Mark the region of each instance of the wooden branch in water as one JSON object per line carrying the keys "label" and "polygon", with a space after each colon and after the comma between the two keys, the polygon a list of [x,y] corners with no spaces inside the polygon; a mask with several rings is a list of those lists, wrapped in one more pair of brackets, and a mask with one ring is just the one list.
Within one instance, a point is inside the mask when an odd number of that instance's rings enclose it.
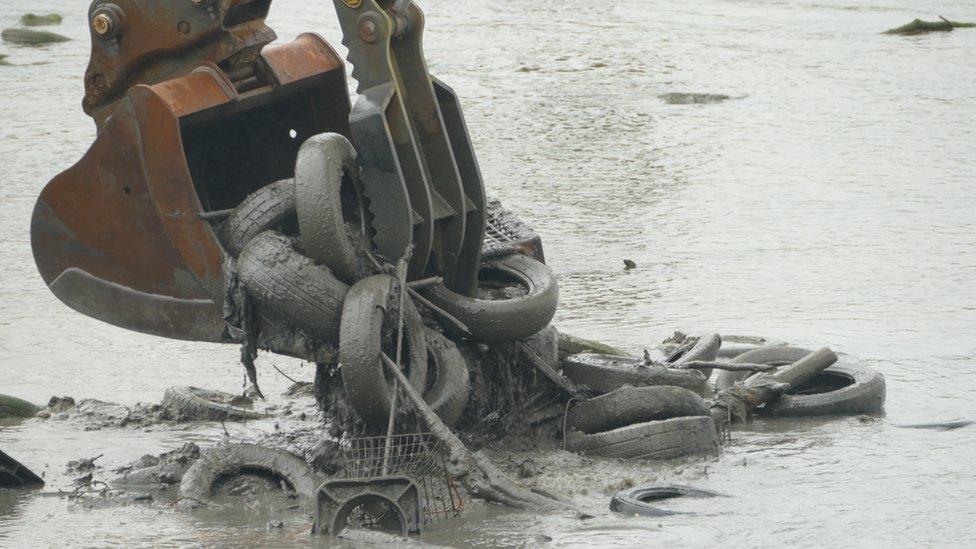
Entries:
{"label": "wooden branch in water", "polygon": [[692,361],[675,366],[676,369],[698,369],[702,370],[713,369],[732,371],[763,372],[775,371],[778,367],[777,365],[745,363],[732,363],[708,361]]}
{"label": "wooden branch in water", "polygon": [[810,380],[837,361],[837,356],[828,347],[822,347],[790,365],[784,366],[772,373],[763,373],[750,377],[745,381],[719,393],[711,407],[711,415],[717,427],[721,427],[729,417],[734,421],[746,421],[752,409],[773,399],[789,388],[798,386]]}
{"label": "wooden branch in water", "polygon": [[516,346],[535,368],[560,389],[569,395],[581,399],[585,398],[576,386],[567,378],[562,375],[554,369],[541,358],[527,345],[521,341],[516,343]]}

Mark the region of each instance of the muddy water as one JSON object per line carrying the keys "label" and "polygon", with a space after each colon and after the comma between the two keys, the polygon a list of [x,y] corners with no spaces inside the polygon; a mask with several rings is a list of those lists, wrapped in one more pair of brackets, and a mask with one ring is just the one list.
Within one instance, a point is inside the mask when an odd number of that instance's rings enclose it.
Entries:
{"label": "muddy water", "polygon": [[[877,34],[917,17],[976,21],[973,2],[938,1],[926,10],[906,0],[743,1],[654,4],[641,0],[540,2],[427,0],[427,51],[433,70],[461,95],[489,189],[539,230],[561,285],[560,328],[635,350],[678,329],[771,335],[808,346],[828,344],[882,370],[888,381],[887,416],[870,422],[857,419],[761,421],[734,432],[734,442],[717,459],[667,464],[585,463],[554,452],[540,481],[599,515],[590,521],[480,508],[467,521],[434,528],[425,540],[467,546],[538,545],[550,536],[552,546],[713,545],[964,545],[976,543],[973,465],[976,454],[976,427],[944,432],[896,429],[892,423],[976,416],[971,395],[976,388],[976,194],[972,191],[976,137],[976,29],[908,38]],[[38,49],[0,44],[15,67],[0,67],[0,312],[0,391],[42,402],[55,393],[132,403],[155,401],[174,382],[236,391],[242,382],[235,348],[163,340],[116,329],[69,311],[48,292],[34,270],[28,244],[28,220],[35,197],[48,179],[78,159],[93,138],[93,126],[79,109],[87,47],[83,4],[63,0],[37,0],[29,9],[66,15],[58,31],[77,40]],[[85,507],[52,497],[0,494],[0,546],[301,545],[310,543],[301,519],[267,532],[268,509],[195,516],[161,506]],[[50,490],[68,487],[67,460],[104,454],[98,463],[108,468],[191,441],[206,443],[222,438],[220,426],[84,431],[71,422],[34,421],[0,426],[0,447],[46,474]],[[614,517],[605,511],[611,484],[624,480],[694,484],[729,494],[730,498],[675,503],[694,514],[645,520]],[[276,0],[270,21],[284,40],[312,29],[339,43],[330,2]],[[267,392],[279,392],[288,384],[269,365],[306,380],[313,374],[304,364],[265,356],[261,370]],[[670,105],[657,96],[678,91],[729,95],[719,103]],[[26,5],[2,2],[0,26],[13,26]],[[260,423],[230,430],[235,440],[274,426]],[[622,259],[635,260],[638,269],[623,271]]]}

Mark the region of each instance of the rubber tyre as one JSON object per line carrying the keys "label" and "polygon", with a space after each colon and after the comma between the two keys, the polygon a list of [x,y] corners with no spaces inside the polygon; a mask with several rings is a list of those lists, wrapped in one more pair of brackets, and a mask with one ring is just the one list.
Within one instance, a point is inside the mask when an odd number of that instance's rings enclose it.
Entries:
{"label": "rubber tyre", "polygon": [[586,401],[571,408],[566,416],[566,428],[588,434],[616,429],[637,423],[691,416],[709,416],[709,407],[700,396],[684,388],[667,386],[648,386],[646,387],[623,387],[615,391]]}
{"label": "rubber tyre", "polygon": [[570,431],[566,437],[566,450],[588,455],[626,459],[669,459],[692,455],[704,455],[717,454],[719,450],[719,438],[713,420],[709,417],[686,417],[641,423],[621,428],[592,434]]}
{"label": "rubber tyre", "polygon": [[660,509],[652,506],[647,502],[658,501],[680,497],[709,498],[725,496],[719,493],[685,486],[643,486],[620,491],[614,494],[609,505],[609,510],[629,516],[639,516],[654,517],[685,514],[681,512]]}
{"label": "rubber tyre", "polygon": [[253,238],[244,249],[237,263],[239,278],[250,295],[256,299],[259,307],[266,307],[277,317],[287,320],[308,334],[326,343],[334,344],[338,342],[342,307],[349,287],[334,277],[327,268],[317,265],[294,249],[289,239],[274,231],[266,231]]}
{"label": "rubber tyre", "polygon": [[276,229],[287,219],[296,214],[295,185],[293,179],[285,179],[267,185],[248,195],[234,210],[218,229],[218,238],[228,254],[235,258],[239,256],[252,238],[265,231]]}
{"label": "rubber tyre", "polygon": [[625,386],[674,386],[684,388],[703,395],[707,384],[704,375],[694,370],[686,370],[656,366],[643,366],[643,360],[635,357],[623,357],[590,353],[584,353],[570,356],[562,362],[562,373],[579,387],[599,395],[609,393]]}
{"label": "rubber tyre", "polygon": [[187,386],[174,386],[165,390],[161,404],[162,408],[168,411],[170,415],[180,421],[202,420],[207,421],[235,421],[267,418],[265,414],[209,400],[208,397],[217,396],[228,398],[234,396],[226,393]]}
{"label": "rubber tyre", "polygon": [[[813,416],[846,414],[851,415],[877,412],[883,408],[886,395],[886,385],[883,375],[874,369],[862,365],[842,355],[838,361],[822,372],[815,380],[827,377],[842,378],[850,384],[835,390],[810,394],[794,394],[803,392],[804,385],[792,390],[756,411],[765,416],[784,417]],[[738,356],[732,362],[787,365],[796,362],[811,352],[810,350],[788,346],[762,347]],[[750,372],[723,372],[723,374],[741,374],[737,376],[721,376],[716,385],[730,386],[749,377]]]}
{"label": "rubber tyre", "polygon": [[323,133],[310,138],[303,143],[298,153],[295,172],[296,211],[303,248],[309,256],[327,267],[341,280],[351,284],[366,274],[364,262],[364,244],[356,242],[350,233],[361,234],[361,227],[348,228],[343,212],[343,201],[342,190],[343,180],[347,178],[353,186],[358,207],[362,205],[361,190],[358,184],[358,169],[356,163],[356,152],[351,143],[344,136],[333,133]]}
{"label": "rubber tyre", "polygon": [[183,476],[180,487],[180,496],[202,502],[210,502],[214,483],[222,477],[257,470],[273,474],[285,480],[299,496],[301,502],[308,508],[314,507],[316,494],[320,482],[313,470],[304,460],[291,453],[253,444],[242,443],[217,446],[204,451]]}
{"label": "rubber tyre", "polygon": [[[386,312],[390,307],[395,279],[389,275],[381,274],[364,278],[351,287],[344,303],[340,328],[339,345],[340,372],[349,402],[364,421],[372,427],[386,427],[389,416],[393,383],[382,362],[383,334]],[[407,361],[406,374],[412,386],[422,393],[426,384],[428,354],[423,322],[410,298],[404,300],[404,357]],[[395,348],[387,350],[389,358],[395,358]]]}
{"label": "rubber tyre", "polygon": [[487,271],[497,271],[514,280],[527,289],[528,294],[510,299],[496,300],[465,296],[454,292],[441,285],[431,287],[423,290],[424,295],[432,302],[462,322],[469,330],[473,339],[486,342],[498,342],[524,339],[540,331],[547,326],[554,316],[558,303],[558,285],[550,267],[536,260],[517,253],[502,258],[483,262],[478,276]]}
{"label": "rubber tyre", "polygon": [[435,330],[425,328],[425,335],[429,354],[428,375],[433,381],[423,398],[448,427],[455,425],[462,415],[470,397],[470,382],[467,364],[457,347],[454,343]]}
{"label": "rubber tyre", "polygon": [[35,416],[41,408],[27,401],[11,396],[0,394],[0,418],[15,417],[27,418]]}

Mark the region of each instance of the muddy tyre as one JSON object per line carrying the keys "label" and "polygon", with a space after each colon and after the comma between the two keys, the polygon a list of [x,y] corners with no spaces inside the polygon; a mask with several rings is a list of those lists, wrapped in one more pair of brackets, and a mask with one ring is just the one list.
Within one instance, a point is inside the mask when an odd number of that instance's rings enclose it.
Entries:
{"label": "muddy tyre", "polygon": [[[886,393],[886,385],[883,375],[874,369],[861,365],[849,357],[841,356],[837,361],[809,382],[789,390],[779,398],[763,406],[757,413],[767,416],[810,416],[872,413],[883,409]],[[809,354],[810,350],[787,346],[763,347],[740,355],[732,362],[787,365],[793,363]],[[720,376],[716,383],[717,388],[730,386],[749,377],[750,372],[723,372],[723,374],[741,374],[734,376]]]}
{"label": "muddy tyre", "polygon": [[[372,427],[385,427],[390,413],[393,381],[382,363],[383,351],[393,360],[396,352],[396,323],[387,319],[386,312],[392,309],[394,277],[383,274],[364,278],[350,288],[342,310],[339,340],[340,371],[349,402],[363,420]],[[404,302],[404,322],[403,359],[406,364],[406,374],[412,386],[422,393],[426,385],[428,352],[422,320],[411,299],[407,298]]]}
{"label": "muddy tyre", "polygon": [[253,238],[244,249],[237,263],[239,277],[248,293],[256,300],[259,310],[266,307],[275,317],[284,319],[314,337],[326,343],[335,344],[339,339],[339,329],[343,303],[349,287],[336,278],[326,267],[314,264],[312,260],[296,251],[287,237],[273,231],[266,231]]}
{"label": "muddy tyre", "polygon": [[681,512],[661,509],[652,506],[650,502],[660,501],[680,497],[709,498],[725,496],[716,492],[683,486],[643,486],[620,491],[613,496],[609,506],[610,510],[628,516],[640,516],[653,517],[686,514]]}
{"label": "muddy tyre", "polygon": [[719,453],[719,439],[713,420],[705,415],[698,417],[685,417],[640,423],[612,430],[589,434],[571,430],[566,437],[566,450],[588,455],[626,459],[669,459],[692,455],[707,455]]}
{"label": "muddy tyre", "polygon": [[262,232],[279,228],[281,224],[296,213],[295,186],[293,179],[285,179],[267,185],[248,195],[234,210],[221,226],[218,232],[220,242],[232,257],[238,257],[250,240]]}
{"label": "muddy tyre", "polygon": [[566,418],[566,428],[588,434],[616,429],[637,423],[691,416],[709,416],[709,408],[700,396],[684,388],[665,386],[650,386],[646,387],[624,387],[612,392],[586,401],[570,409]]}
{"label": "muddy tyre", "polygon": [[645,366],[642,359],[634,357],[623,357],[590,353],[568,356],[562,363],[562,373],[579,387],[599,395],[609,393],[625,386],[660,386],[665,385],[685,388],[699,394],[703,394],[706,387],[706,379],[704,375],[694,370],[685,370],[652,365]]}
{"label": "muddy tyre", "polygon": [[244,473],[260,472],[278,477],[286,482],[298,495],[303,504],[310,507],[314,505],[316,492],[320,482],[313,470],[305,461],[291,453],[252,444],[230,444],[211,448],[201,453],[200,457],[187,471],[183,476],[180,487],[180,497],[203,502],[211,501],[214,484],[223,478]]}
{"label": "muddy tyre", "polygon": [[15,417],[27,418],[35,416],[40,409],[40,407],[21,399],[14,397],[0,394],[0,418]]}
{"label": "muddy tyre", "polygon": [[431,408],[449,428],[455,425],[462,415],[470,397],[470,385],[469,374],[466,362],[455,344],[435,330],[425,329],[429,357],[428,368],[428,377],[432,380],[424,398]]}
{"label": "muddy tyre", "polygon": [[500,299],[465,296],[452,291],[441,284],[422,291],[429,300],[462,322],[469,330],[475,340],[490,342],[521,340],[538,332],[547,326],[554,316],[558,302],[558,285],[550,268],[541,262],[523,255],[514,254],[498,259],[483,262],[479,274],[479,292],[490,286],[519,288],[518,296]]}
{"label": "muddy tyre", "polygon": [[296,211],[303,247],[307,254],[318,262],[328,267],[338,278],[352,284],[366,273],[364,264],[365,248],[362,236],[363,201],[356,162],[356,152],[351,143],[344,136],[333,133],[323,133],[310,138],[303,143],[298,153],[295,174]]}
{"label": "muddy tyre", "polygon": [[207,421],[234,421],[266,418],[265,414],[219,402],[229,400],[234,396],[228,393],[185,386],[175,386],[165,390],[161,405],[173,418],[182,421],[202,420]]}

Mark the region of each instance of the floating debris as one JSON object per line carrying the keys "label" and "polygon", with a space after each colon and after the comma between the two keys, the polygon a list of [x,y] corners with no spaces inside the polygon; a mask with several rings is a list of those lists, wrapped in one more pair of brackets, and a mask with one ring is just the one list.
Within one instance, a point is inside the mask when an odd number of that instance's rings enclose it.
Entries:
{"label": "floating debris", "polygon": [[[40,409],[40,407],[21,399],[14,397],[0,394],[0,418],[18,417],[25,418],[35,416]],[[0,63],[1,65],[3,56],[0,56]]]}
{"label": "floating debris", "polygon": [[54,13],[39,15],[40,14],[27,13],[21,17],[20,21],[23,26],[37,26],[60,25],[63,19],[61,15]]}
{"label": "floating debris", "polygon": [[662,100],[671,105],[700,104],[714,103],[729,100],[731,96],[720,94],[671,92],[657,96]]}
{"label": "floating debris", "polygon": [[62,35],[46,31],[38,31],[29,29],[9,28],[0,32],[0,37],[3,41],[17,44],[28,45],[41,45],[51,43],[58,43],[72,40]]}
{"label": "floating debris", "polygon": [[895,28],[887,30],[882,34],[910,35],[914,35],[932,32],[950,32],[957,28],[969,28],[976,27],[976,23],[967,23],[950,21],[940,16],[941,21],[931,22],[916,19],[908,24]]}
{"label": "floating debris", "polygon": [[39,487],[44,485],[44,481],[37,475],[17,461],[2,451],[0,451],[0,487],[7,488],[16,488]]}

